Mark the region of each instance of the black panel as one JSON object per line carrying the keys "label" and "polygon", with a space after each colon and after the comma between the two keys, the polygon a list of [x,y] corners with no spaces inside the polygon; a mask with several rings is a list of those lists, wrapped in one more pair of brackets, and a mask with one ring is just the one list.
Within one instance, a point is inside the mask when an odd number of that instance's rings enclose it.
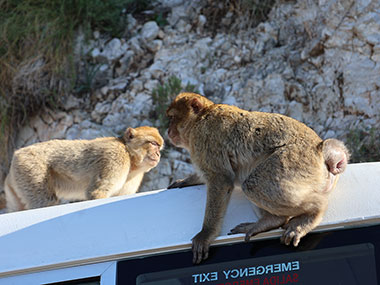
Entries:
{"label": "black panel", "polygon": [[[142,284],[222,284],[226,285],[289,284],[379,284],[375,276],[380,277],[380,225],[331,231],[320,233],[312,233],[303,238],[297,248],[280,244],[279,239],[274,239],[222,245],[211,247],[209,259],[196,266],[192,265],[192,254],[190,250],[127,260],[119,261],[117,267],[117,284],[136,284],[137,280]],[[262,273],[262,266],[266,269],[266,273]]]}
{"label": "black panel", "polygon": [[79,279],[67,281],[58,282],[45,284],[43,285],[100,285],[100,277],[98,276],[96,277],[92,277]]}

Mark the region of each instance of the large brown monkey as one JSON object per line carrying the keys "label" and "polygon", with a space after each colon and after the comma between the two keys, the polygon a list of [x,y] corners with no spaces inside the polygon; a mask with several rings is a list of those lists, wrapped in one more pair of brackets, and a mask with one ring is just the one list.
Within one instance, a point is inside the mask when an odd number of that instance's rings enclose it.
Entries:
{"label": "large brown monkey", "polygon": [[7,211],[14,211],[55,205],[59,203],[59,199],[78,200],[97,199],[120,195],[136,193],[141,183],[144,174],[157,165],[160,159],[160,152],[164,142],[157,129],[147,126],[135,128],[128,128],[122,138],[112,137],[99,138],[92,140],[53,140],[35,144],[17,150],[14,154],[9,173],[5,181],[5,188],[7,207]]}
{"label": "large brown monkey", "polygon": [[219,232],[229,199],[234,187],[241,187],[247,197],[261,209],[262,216],[257,223],[243,223],[231,230],[231,234],[246,233],[246,240],[258,233],[283,226],[285,230],[281,239],[285,244],[297,246],[301,238],[319,224],[326,209],[328,201],[328,195],[334,187],[339,174],[344,171],[350,155],[343,143],[335,139],[322,140],[314,131],[302,123],[284,115],[259,112],[249,112],[230,105],[216,104],[200,95],[192,93],[180,93],[166,110],[170,121],[168,135],[174,145],[188,150],[198,173],[185,180],[177,182],[172,186],[180,187],[205,181],[207,185],[207,197],[206,208],[202,230],[192,240],[193,262],[198,263],[207,258],[210,243]]}

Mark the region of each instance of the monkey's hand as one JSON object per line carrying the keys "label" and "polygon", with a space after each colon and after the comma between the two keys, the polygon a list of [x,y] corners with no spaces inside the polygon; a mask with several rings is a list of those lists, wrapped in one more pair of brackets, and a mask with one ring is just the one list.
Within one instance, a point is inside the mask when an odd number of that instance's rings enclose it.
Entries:
{"label": "monkey's hand", "polygon": [[200,231],[197,235],[193,237],[192,242],[193,262],[193,264],[198,264],[203,260],[207,259],[208,257],[210,243],[211,237],[210,239],[209,234],[204,231]]}
{"label": "monkey's hand", "polygon": [[195,173],[184,179],[179,179],[175,181],[167,187],[168,189],[175,188],[183,188],[183,187],[199,185],[204,183],[196,173]]}
{"label": "monkey's hand", "polygon": [[167,187],[167,189],[178,188],[182,188],[188,186],[187,184],[186,186],[185,180],[187,179],[179,179],[177,180],[176,180]]}

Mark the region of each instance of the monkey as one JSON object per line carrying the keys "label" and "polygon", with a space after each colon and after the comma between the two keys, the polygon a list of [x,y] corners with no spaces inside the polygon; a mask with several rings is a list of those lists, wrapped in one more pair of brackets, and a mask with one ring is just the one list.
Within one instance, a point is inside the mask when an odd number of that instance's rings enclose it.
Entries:
{"label": "monkey", "polygon": [[327,207],[329,194],[334,187],[340,174],[345,170],[350,154],[343,142],[336,139],[322,140],[313,130],[297,120],[281,114],[251,111],[247,111],[234,106],[214,103],[205,97],[195,93],[184,92],[178,95],[171,103],[166,112],[169,121],[168,136],[173,145],[184,148],[190,153],[190,157],[197,173],[189,178],[174,182],[174,188],[205,182],[207,187],[207,194],[205,214],[201,231],[192,238],[193,263],[197,264],[208,258],[210,244],[220,231],[223,218],[233,189],[240,187],[248,199],[260,208],[261,216],[256,223],[241,223],[231,230],[229,234],[244,233],[246,241],[258,233],[281,227],[284,229],[281,240],[284,244],[297,246],[302,238],[319,224]]}
{"label": "monkey", "polygon": [[106,198],[116,196],[136,193],[146,172],[157,166],[160,160],[160,151],[163,147],[164,141],[156,128],[145,126],[134,128],[127,128],[122,137],[106,137],[89,140],[52,140],[38,143],[16,150],[12,159],[9,173],[5,180],[6,205],[8,212],[51,206],[59,204],[59,199],[73,201]]}

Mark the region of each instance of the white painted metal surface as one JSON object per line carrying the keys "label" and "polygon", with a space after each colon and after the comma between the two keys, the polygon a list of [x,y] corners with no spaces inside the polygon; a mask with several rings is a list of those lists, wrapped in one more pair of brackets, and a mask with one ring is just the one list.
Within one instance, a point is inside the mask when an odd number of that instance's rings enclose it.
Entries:
{"label": "white painted metal surface", "polygon": [[[89,201],[0,215],[0,278],[13,275],[37,271],[115,260],[154,251],[161,248],[168,249],[185,248],[190,246],[190,240],[201,228],[204,212],[206,193],[204,186],[179,189],[163,190],[141,193],[136,195]],[[380,218],[380,162],[374,163],[351,164],[339,180],[337,187],[332,194],[330,204],[321,226],[334,226],[344,223],[376,218]],[[255,208],[245,198],[243,193],[235,191],[230,202],[218,242],[242,240],[244,235],[226,236],[230,229],[240,223],[257,219]]]}
{"label": "white painted metal surface", "polygon": [[116,261],[111,262],[105,262],[87,265],[70,267],[67,268],[30,273],[31,274],[14,275],[0,278],[0,285],[35,285],[48,284],[67,281],[89,278],[95,277],[100,278],[100,285],[112,285],[116,284]]}

